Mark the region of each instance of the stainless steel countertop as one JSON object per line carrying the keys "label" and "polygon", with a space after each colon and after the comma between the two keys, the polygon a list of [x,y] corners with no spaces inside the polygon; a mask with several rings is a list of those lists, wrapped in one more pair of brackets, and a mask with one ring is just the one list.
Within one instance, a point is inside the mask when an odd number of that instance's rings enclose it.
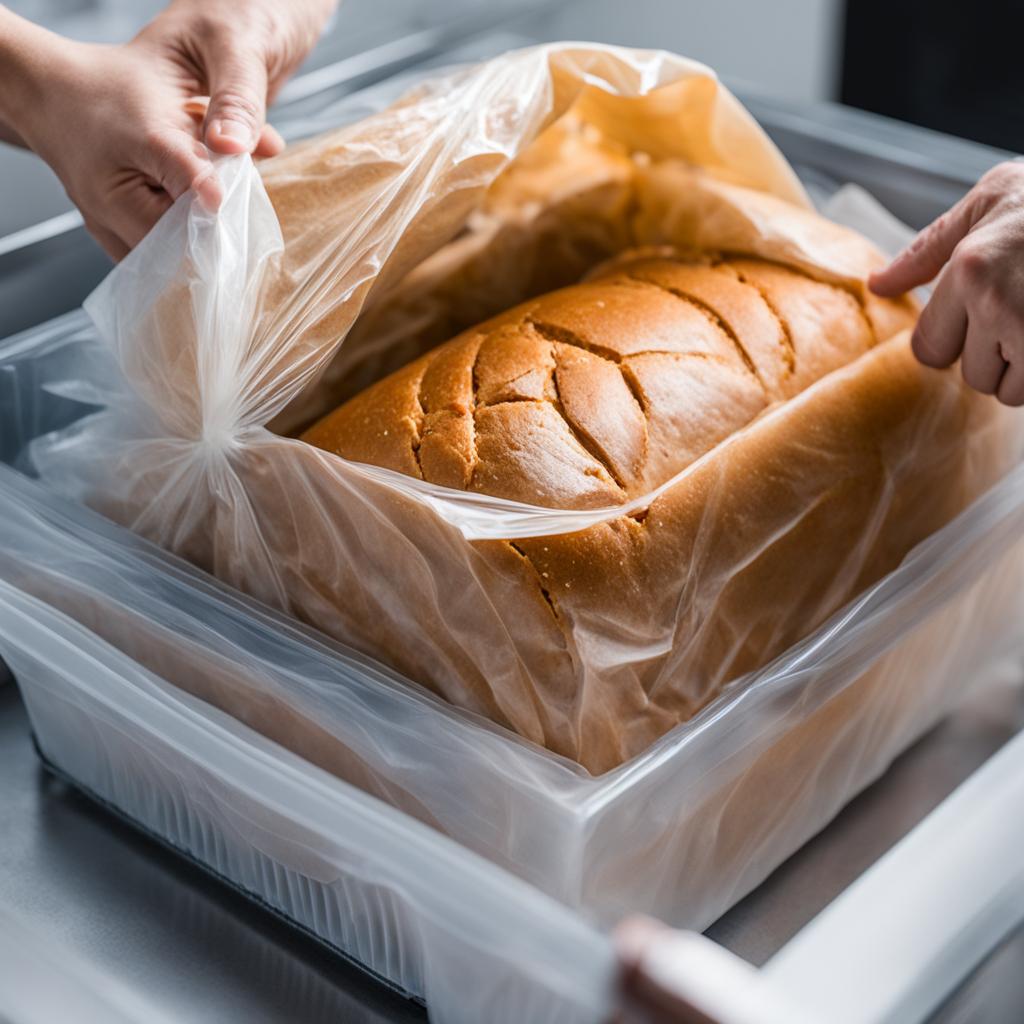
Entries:
{"label": "stainless steel countertop", "polygon": [[[127,826],[44,772],[32,749],[27,717],[14,685],[0,685],[0,905],[28,921],[51,950],[78,957],[119,980],[172,1020],[230,1023],[425,1021],[425,1011],[390,991],[272,916]],[[756,965],[764,961],[1024,724],[1024,693],[1008,689],[986,694],[955,714],[906,753],[881,780],[862,794],[822,833],[777,870],[770,879],[711,928],[709,935]],[[935,1017],[934,1024],[1001,1023],[1024,1018],[1024,934],[1019,933],[990,957]]]}
{"label": "stainless steel countertop", "polygon": [[[0,685],[0,905],[27,923],[52,951],[80,958],[132,989],[170,1021],[322,1024],[426,1021],[424,1011],[178,857],[144,837],[44,771],[32,747],[27,716],[14,684]],[[5,1004],[0,992],[0,1020]]]}

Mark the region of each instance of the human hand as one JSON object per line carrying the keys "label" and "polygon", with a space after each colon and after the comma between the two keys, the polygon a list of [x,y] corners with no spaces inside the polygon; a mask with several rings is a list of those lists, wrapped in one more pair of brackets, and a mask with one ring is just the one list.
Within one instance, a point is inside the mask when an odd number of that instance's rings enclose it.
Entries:
{"label": "human hand", "polygon": [[1005,405],[1024,406],[1024,163],[1006,162],[992,168],[962,200],[926,228],[886,268],[872,275],[868,285],[879,296],[896,296],[940,276],[913,334],[912,348],[919,361],[929,366],[946,368],[959,358],[964,380],[979,392],[996,395]]}
{"label": "human hand", "polygon": [[16,86],[9,88],[4,119],[7,137],[22,141],[51,165],[84,218],[87,228],[116,261],[134,247],[175,199],[191,188],[213,209],[221,196],[206,146],[215,153],[252,153],[256,156],[274,155],[284,142],[264,121],[266,105],[314,44],[335,0],[296,0],[287,4],[266,0],[176,0],[127,45],[105,46],[72,42],[23,22],[15,68]]}
{"label": "human hand", "polygon": [[679,973],[679,966],[671,945],[677,934],[656,920],[641,915],[625,919],[616,927],[613,937],[620,965],[620,986],[621,1010],[617,1024],[712,1024],[711,1019],[680,992],[675,975]]}
{"label": "human hand", "polygon": [[276,132],[264,133],[266,107],[313,47],[338,0],[179,0],[175,0],[128,45],[141,49],[159,63],[166,63],[177,75],[179,87],[192,87],[191,96],[210,96],[203,125],[203,141],[217,153],[239,153],[261,148],[270,156],[284,147]]}
{"label": "human hand", "polygon": [[710,939],[695,932],[675,930],[654,919],[636,915],[621,922],[612,933],[619,963],[619,1013],[615,1024],[807,1024],[810,1017],[760,971]]}

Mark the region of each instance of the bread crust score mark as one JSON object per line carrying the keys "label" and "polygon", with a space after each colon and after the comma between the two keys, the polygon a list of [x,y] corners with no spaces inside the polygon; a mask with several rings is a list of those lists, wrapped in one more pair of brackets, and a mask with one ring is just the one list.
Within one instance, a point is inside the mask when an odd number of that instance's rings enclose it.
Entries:
{"label": "bread crust score mark", "polygon": [[[784,266],[742,256],[677,260],[649,258],[611,268],[608,275],[540,297],[459,336],[358,395],[308,431],[304,439],[349,458],[382,464],[431,482],[557,507],[598,507],[620,503],[661,484],[776,401],[791,396],[821,374],[854,358],[878,340],[869,318],[852,293]],[[805,367],[809,379],[785,383],[801,366],[794,326],[750,268],[766,273],[777,288],[804,281],[802,300],[817,329],[855,305],[864,338],[838,342],[854,348],[830,353],[819,371],[813,363]],[[402,401],[400,394],[384,395],[389,381],[405,376],[409,390],[406,427],[388,422]],[[641,291],[660,295],[692,313],[673,326],[674,315],[654,299],[637,299]],[[407,437],[411,461],[391,454],[390,428]],[[698,275],[700,288],[677,286],[665,276]],[[358,425],[345,410],[363,403],[365,414]],[[734,369],[749,377],[759,396],[734,379]],[[722,277],[735,280],[744,293],[723,288]],[[382,396],[384,404],[369,405],[369,396]],[[376,429],[378,436],[367,446],[367,434]],[[697,364],[719,367],[716,371],[696,369]],[[764,313],[751,309],[755,296]],[[677,401],[672,387],[684,387]]]}
{"label": "bread crust score mark", "polygon": [[790,375],[795,374],[797,366],[797,359],[796,350],[791,330],[786,320],[772,302],[767,294],[765,289],[759,286],[723,260],[711,264],[712,269],[720,273],[732,274],[737,281],[753,290],[760,298],[766,308],[776,321],[779,327],[784,350],[784,356]]}
{"label": "bread crust score mark", "polygon": [[767,394],[768,389],[749,353],[735,331],[712,305],[681,289],[646,279],[634,273],[627,272],[627,277],[641,285],[656,288],[692,305],[703,313],[729,338],[747,369],[758,381]]}

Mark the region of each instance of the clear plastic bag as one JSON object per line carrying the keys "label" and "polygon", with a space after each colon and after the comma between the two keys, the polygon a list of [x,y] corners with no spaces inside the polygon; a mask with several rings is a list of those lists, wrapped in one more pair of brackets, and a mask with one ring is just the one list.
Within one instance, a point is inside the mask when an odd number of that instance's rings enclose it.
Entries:
{"label": "clear plastic bag", "polygon": [[[751,667],[748,646],[766,660],[805,635],[969,503],[1016,460],[1021,430],[991,403],[967,392],[955,377],[917,369],[899,341],[889,343],[769,411],[668,482],[626,506],[585,511],[540,508],[436,486],[386,470],[350,463],[266,427],[311,400],[361,314],[376,313],[489,202],[501,204],[499,176],[518,155],[540,167],[563,155],[556,122],[570,116],[618,151],[644,153],[631,241],[746,253],[785,263],[859,293],[878,253],[860,238],[799,211],[808,203],[792,171],[752,120],[706,68],[668,54],[562,44],[515,53],[419,86],[391,107],[329,137],[300,144],[257,173],[247,158],[220,162],[225,202],[216,216],[183,198],[91,297],[86,306],[125,377],[106,411],[37,446],[35,459],[48,482],[247,592],[386,662],[447,699],[602,772],[638,753]],[[639,511],[651,540],[622,575],[566,577],[555,620],[534,588],[527,600],[517,550],[535,567],[550,543],[576,562],[599,564],[614,534]],[[881,422],[871,396],[896,378],[908,399],[892,403]],[[483,245],[474,258],[511,261],[534,236],[527,229],[519,246]],[[751,598],[752,581],[773,584],[772,599]],[[769,568],[750,578],[744,569],[764,557]],[[461,288],[446,300],[453,307],[474,289]],[[861,471],[850,466],[868,444]]]}

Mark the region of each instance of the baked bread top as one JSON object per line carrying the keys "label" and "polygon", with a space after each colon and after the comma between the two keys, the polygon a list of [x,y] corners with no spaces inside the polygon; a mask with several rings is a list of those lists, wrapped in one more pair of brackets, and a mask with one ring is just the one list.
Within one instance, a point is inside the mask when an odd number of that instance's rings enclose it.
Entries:
{"label": "baked bread top", "polygon": [[863,304],[855,293],[782,265],[755,258],[701,254],[636,254],[620,257],[582,283],[536,298],[465,332],[356,395],[301,435],[305,441],[346,458],[385,467],[437,484],[550,507],[577,509],[614,506],[656,488],[777,402],[786,400],[914,321],[913,306],[905,302]]}

